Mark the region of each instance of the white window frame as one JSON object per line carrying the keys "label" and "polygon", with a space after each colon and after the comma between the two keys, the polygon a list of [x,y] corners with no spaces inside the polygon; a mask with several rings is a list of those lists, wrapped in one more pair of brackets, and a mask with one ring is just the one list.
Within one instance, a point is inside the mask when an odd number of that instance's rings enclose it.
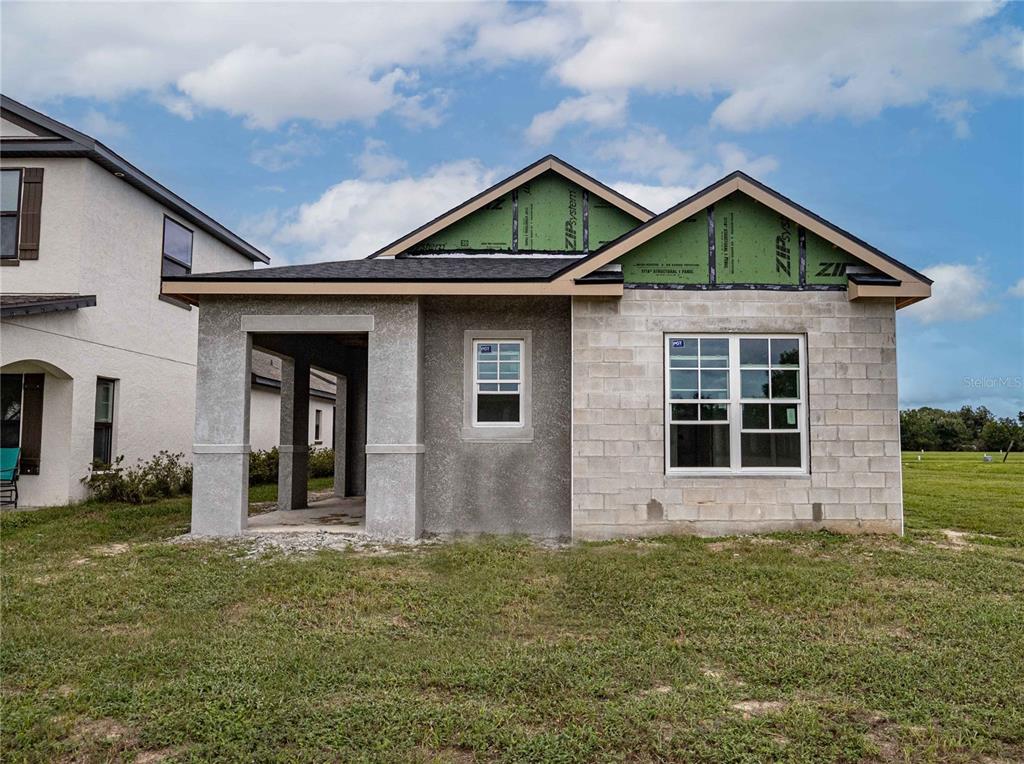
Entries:
{"label": "white window frame", "polygon": [[[461,435],[463,440],[481,442],[532,442],[534,437],[532,417],[532,330],[509,330],[471,329],[464,332],[464,346],[463,423]],[[519,422],[479,422],[477,408],[478,392],[478,386],[481,382],[492,383],[502,380],[479,380],[477,368],[477,349],[480,344],[498,344],[516,342],[520,345],[520,367],[518,380],[503,380],[506,382],[519,381]]]}
{"label": "white window frame", "polygon": [[[666,474],[670,476],[722,475],[769,476],[807,476],[809,469],[809,454],[807,398],[807,359],[805,335],[789,333],[759,333],[753,332],[729,333],[674,332],[665,334],[663,339],[664,387],[664,455]],[[730,467],[672,467],[670,442],[672,425],[671,408],[673,402],[688,404],[726,404],[728,409],[727,420],[730,438]],[[729,394],[728,399],[690,399],[682,401],[671,399],[670,349],[672,339],[692,339],[727,339],[729,343],[729,364],[728,368]],[[800,364],[797,370],[800,395],[796,398],[743,398],[741,384],[740,339],[794,339],[798,341]],[[741,437],[744,432],[751,433],[787,432],[799,434],[801,456],[800,467],[742,467]],[[797,404],[797,428],[784,430],[744,429],[742,425],[742,404]],[[770,367],[757,365],[742,368],[749,369],[769,369],[770,380]],[[695,421],[690,426],[710,426]]]}
{"label": "white window frame", "polygon": [[314,444],[322,444],[322,420],[323,410],[315,407],[314,412]]}
{"label": "white window frame", "polygon": [[[504,339],[474,339],[472,347],[473,351],[473,371],[472,418],[473,428],[508,427],[520,428],[524,425],[523,400],[523,360],[526,348],[524,339],[506,338]],[[487,391],[479,389],[482,384],[517,384],[517,390],[516,395],[518,399],[518,416],[515,421],[503,422],[481,422],[478,418],[478,411],[479,395],[510,395],[509,391]],[[501,344],[516,344],[519,348],[519,373],[516,379],[502,379],[500,375],[501,362],[500,349]],[[479,374],[479,359],[478,348],[482,345],[498,345],[497,355],[495,361],[498,370],[496,379],[483,380]]]}

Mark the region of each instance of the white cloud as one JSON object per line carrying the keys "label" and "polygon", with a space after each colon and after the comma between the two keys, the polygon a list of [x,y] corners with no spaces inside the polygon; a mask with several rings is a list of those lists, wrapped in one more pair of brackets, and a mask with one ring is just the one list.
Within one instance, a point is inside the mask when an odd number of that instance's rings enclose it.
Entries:
{"label": "white cloud", "polygon": [[1024,278],[1020,278],[1008,291],[1008,294],[1015,297],[1024,298]]}
{"label": "white cloud", "polygon": [[266,3],[5,3],[1,64],[6,92],[34,103],[67,96],[113,99],[142,91],[186,119],[205,108],[240,116],[252,127],[272,127],[297,118],[325,124],[372,120],[388,112],[416,125],[438,125],[450,94],[437,88],[430,75],[525,61],[545,66],[551,79],[576,93],[534,120],[528,137],[541,143],[571,123],[615,124],[623,119],[628,98],[635,92],[708,99],[714,106],[713,123],[736,131],[817,118],[869,119],[892,107],[925,105],[959,135],[967,135],[973,96],[1021,92],[1023,32],[1000,3],[740,3],[503,5],[498,3],[308,4]]}
{"label": "white cloud", "polygon": [[978,319],[992,312],[996,306],[989,299],[991,287],[981,264],[939,264],[924,269],[925,275],[934,280],[931,297],[906,308],[907,314],[924,324],[929,324],[947,321],[962,321]]}
{"label": "white cloud", "polygon": [[355,162],[363,178],[374,180],[386,178],[396,175],[404,170],[406,166],[405,161],[388,152],[384,141],[369,138],[364,141],[364,148],[360,155],[356,157]]}
{"label": "white cloud", "polygon": [[124,137],[128,132],[127,126],[123,123],[112,118],[92,108],[84,116],[81,121],[81,129],[87,134],[102,140],[106,140]]}
{"label": "white cloud", "polygon": [[494,183],[495,174],[476,161],[464,160],[439,165],[418,176],[407,175],[389,181],[362,177],[345,180],[327,189],[316,201],[302,205],[287,216],[277,228],[274,241],[292,250],[301,249],[305,254],[294,262],[362,258]]}
{"label": "white cloud", "polygon": [[143,91],[178,115],[188,118],[198,109],[217,109],[243,118],[250,127],[270,128],[292,119],[306,119],[327,125],[349,120],[366,121],[392,110],[415,123],[438,124],[445,99],[429,88],[421,93],[417,69],[447,64],[452,54],[468,45],[470,31],[503,13],[500,7],[483,4],[316,4],[262,3],[258,4],[170,3],[110,4],[86,3],[49,4],[5,3],[2,57],[5,91],[32,102],[74,95],[108,100]]}
{"label": "white cloud", "polygon": [[620,181],[610,183],[611,187],[655,213],[660,213],[687,198],[697,191],[699,187],[664,185],[654,185]]}
{"label": "white cloud", "polygon": [[971,132],[968,118],[974,110],[966,99],[958,99],[951,101],[944,101],[937,103],[933,107],[936,115],[939,119],[948,123],[952,126],[955,136],[959,139],[966,139],[970,137]]}
{"label": "white cloud", "polygon": [[[560,82],[585,94],[644,92],[719,98],[711,121],[732,130],[747,130],[814,118],[872,119],[887,108],[925,104],[939,105],[938,116],[963,134],[971,93],[1016,93],[1020,87],[1022,29],[1006,24],[997,29],[986,23],[1003,7],[997,2],[979,3],[878,3],[574,4],[557,12],[576,14],[566,24],[581,31],[581,43],[550,52],[552,71]],[[956,104],[952,121],[943,112],[945,103]],[[517,23],[512,21],[507,36],[514,39]],[[520,24],[538,24],[533,18]]]}
{"label": "white cloud", "polygon": [[625,118],[627,102],[625,96],[618,94],[596,94],[564,99],[552,110],[538,114],[533,118],[526,131],[526,137],[533,145],[547,143],[562,129],[568,125],[581,122],[605,127],[620,124]]}
{"label": "white cloud", "polygon": [[735,144],[726,142],[685,150],[678,147],[661,131],[649,126],[639,126],[623,136],[606,142],[597,148],[598,157],[615,163],[619,171],[635,177],[654,178],[662,184],[675,184],[686,183],[688,187],[700,188],[735,170],[743,170],[754,176],[763,176],[777,169],[779,163],[772,155],[752,157]]}
{"label": "white cloud", "polygon": [[254,143],[253,147],[250,153],[250,161],[257,166],[272,172],[279,172],[296,166],[305,158],[322,154],[322,146],[320,141],[316,136],[307,133],[297,125],[292,125],[287,132],[287,140],[268,146],[260,145],[258,141]]}

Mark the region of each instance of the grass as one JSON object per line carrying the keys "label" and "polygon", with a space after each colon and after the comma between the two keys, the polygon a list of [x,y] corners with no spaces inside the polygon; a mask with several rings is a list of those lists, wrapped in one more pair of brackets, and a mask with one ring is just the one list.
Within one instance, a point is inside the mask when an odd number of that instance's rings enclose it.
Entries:
{"label": "grass", "polygon": [[[143,507],[90,505],[0,516],[3,555],[2,744],[4,760],[381,761],[979,761],[1024,759],[1024,552],[1020,540],[1022,461],[979,466],[980,456],[927,455],[905,469],[908,538],[856,538],[814,534],[716,540],[677,538],[546,550],[520,540],[491,539],[375,554],[330,552],[250,558],[239,545],[154,543],[187,529],[188,501],[167,501]],[[950,543],[936,531],[951,528],[994,537],[1002,544]]]}

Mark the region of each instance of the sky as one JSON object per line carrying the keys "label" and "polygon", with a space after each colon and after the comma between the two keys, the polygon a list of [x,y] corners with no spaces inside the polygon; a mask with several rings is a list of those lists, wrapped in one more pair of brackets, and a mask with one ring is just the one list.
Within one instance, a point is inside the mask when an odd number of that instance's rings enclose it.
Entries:
{"label": "sky", "polygon": [[8,95],[92,135],[272,256],[274,265],[362,257],[547,153],[553,153],[658,212],[739,168],[935,280],[932,299],[898,312],[900,399],[902,407],[984,405],[1000,415],[1016,417],[1024,402],[1024,5],[999,3],[451,4],[5,3],[0,4],[0,88]]}

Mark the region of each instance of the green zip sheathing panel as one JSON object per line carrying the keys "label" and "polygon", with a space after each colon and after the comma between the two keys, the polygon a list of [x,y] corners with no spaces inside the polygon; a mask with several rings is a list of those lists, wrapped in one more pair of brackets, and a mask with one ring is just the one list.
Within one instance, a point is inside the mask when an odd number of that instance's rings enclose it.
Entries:
{"label": "green zip sheathing panel", "polygon": [[635,228],[642,222],[605,200],[588,194],[583,188],[552,171],[548,171],[497,200],[457,221],[409,249],[412,253],[479,251],[580,253],[593,250]]}
{"label": "green zip sheathing panel", "polygon": [[[861,263],[858,259],[743,193],[737,192],[662,233],[619,258],[626,284],[677,285],[683,288],[778,288],[801,289],[844,288],[847,283],[846,266]],[[708,265],[713,262],[713,274]]]}
{"label": "green zip sheathing panel", "polygon": [[717,203],[714,207],[717,284],[765,284],[799,286],[799,251],[797,226],[794,222],[743,194],[734,193]]}
{"label": "green zip sheathing panel", "polygon": [[608,202],[589,194],[589,201],[588,221],[589,229],[589,250],[593,251],[618,238],[639,225],[641,221]]}
{"label": "green zip sheathing panel", "polygon": [[707,216],[704,210],[693,217],[679,223],[632,250],[616,260],[622,266],[624,282],[629,283],[658,284],[709,284],[708,233]]}
{"label": "green zip sheathing panel", "polygon": [[584,251],[583,218],[583,189],[553,172],[547,172],[518,188],[518,248],[522,251],[547,252],[580,252]]}
{"label": "green zip sheathing panel", "polygon": [[846,269],[847,265],[859,264],[859,260],[831,243],[811,232],[806,232],[806,283],[813,285],[838,285],[845,286],[847,282]]}
{"label": "green zip sheathing panel", "polygon": [[513,251],[513,205],[512,194],[508,193],[485,207],[455,222],[412,248],[412,252],[454,252],[470,250],[501,251]]}

